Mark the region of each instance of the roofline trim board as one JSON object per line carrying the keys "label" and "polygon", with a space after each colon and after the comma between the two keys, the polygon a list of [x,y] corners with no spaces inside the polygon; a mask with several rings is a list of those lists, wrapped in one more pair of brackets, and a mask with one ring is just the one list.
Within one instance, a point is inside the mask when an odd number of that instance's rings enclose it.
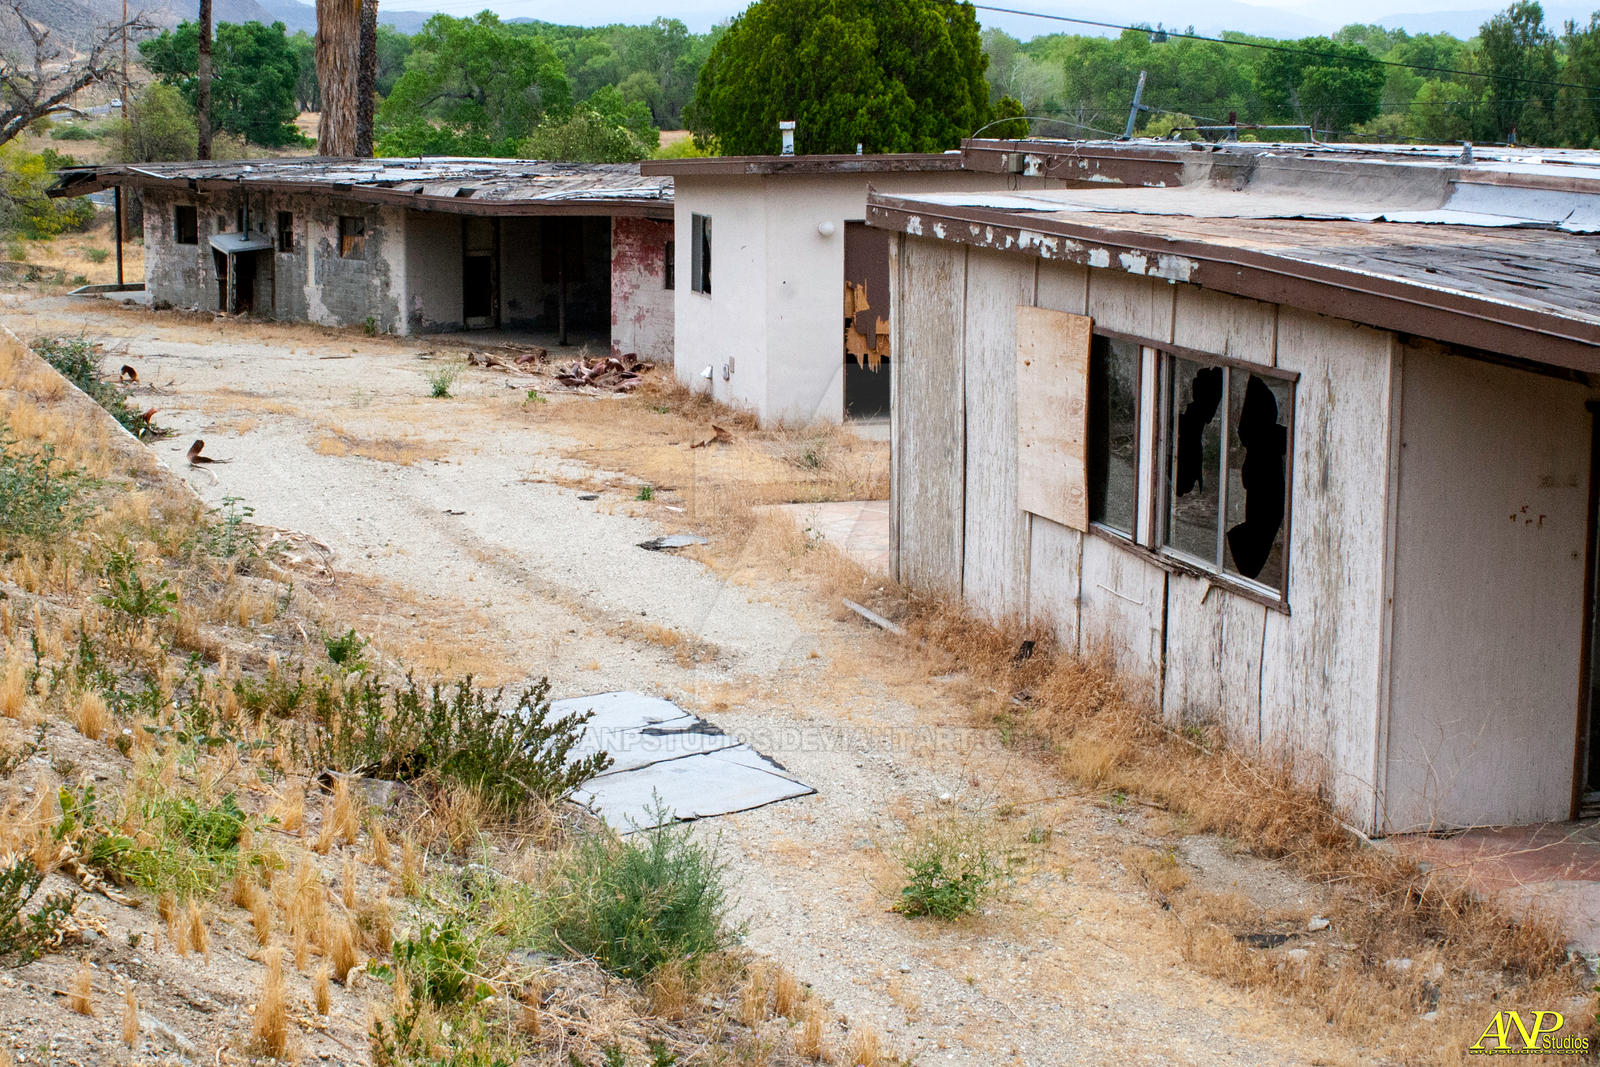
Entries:
{"label": "roofline trim board", "polygon": [[966,169],[961,152],[943,153],[904,153],[869,155],[846,154],[735,156],[643,161],[639,164],[641,176],[651,177],[863,174],[893,172],[929,172],[958,171]]}
{"label": "roofline trim board", "polygon": [[1416,335],[1588,373],[1600,373],[1600,325],[1453,291],[1429,288],[1364,272],[1198,241],[1174,239],[1047,218],[1021,218],[1015,213],[983,208],[956,207],[870,193],[866,218],[870,225],[918,236],[1193,284],[1247,298],[1291,306],[1406,334]]}

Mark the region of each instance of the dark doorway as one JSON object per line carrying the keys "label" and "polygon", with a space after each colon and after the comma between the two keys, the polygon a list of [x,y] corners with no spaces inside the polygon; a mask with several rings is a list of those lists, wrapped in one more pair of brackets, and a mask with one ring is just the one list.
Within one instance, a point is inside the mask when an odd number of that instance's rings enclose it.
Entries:
{"label": "dark doorway", "polygon": [[463,220],[463,321],[468,329],[493,328],[499,326],[499,228],[497,219],[468,218]]}
{"label": "dark doorway", "polygon": [[1600,413],[1594,400],[1587,405],[1596,422],[1592,430],[1588,544],[1587,549],[1587,581],[1585,621],[1588,630],[1583,654],[1585,676],[1581,699],[1575,766],[1574,815],[1581,818],[1600,816],[1600,619],[1596,619],[1600,611]]}
{"label": "dark doorway", "polygon": [[885,231],[872,229],[863,222],[846,221],[844,236],[844,413],[847,418],[868,418],[888,416],[891,406],[889,321],[890,307],[888,240]]}
{"label": "dark doorway", "polygon": [[229,309],[229,257],[224,253],[213,249],[213,257],[218,288],[217,308],[225,314]]}
{"label": "dark doorway", "polygon": [[252,313],[255,309],[256,270],[258,261],[257,255],[253,253],[242,253],[231,257],[234,270],[233,286],[234,292],[233,312]]}

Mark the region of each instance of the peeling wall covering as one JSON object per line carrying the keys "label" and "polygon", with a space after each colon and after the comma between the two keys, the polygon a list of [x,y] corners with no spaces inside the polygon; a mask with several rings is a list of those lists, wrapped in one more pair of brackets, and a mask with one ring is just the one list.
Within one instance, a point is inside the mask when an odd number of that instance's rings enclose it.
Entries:
{"label": "peeling wall covering", "polygon": [[611,346],[613,354],[636,353],[643,359],[668,363],[672,360],[674,325],[674,292],[665,288],[665,259],[668,243],[673,237],[673,224],[666,222],[637,218],[617,217],[612,222],[611,305]]}
{"label": "peeling wall covering", "polygon": [[[222,307],[217,265],[208,240],[213,234],[239,232],[242,209],[249,231],[273,241],[276,250],[249,254],[256,257],[254,314],[285,320],[303,320],[334,326],[363,325],[370,316],[379,331],[405,332],[400,310],[405,276],[405,234],[403,214],[399,209],[339,201],[326,197],[237,192],[182,194],[153,189],[145,192],[146,284],[155,305],[217,311]],[[341,214],[366,219],[367,238],[361,258],[338,256],[338,221]],[[175,239],[174,211],[180,205],[197,208],[197,244],[178,244]],[[291,212],[293,241],[290,251],[277,250],[279,211]]]}

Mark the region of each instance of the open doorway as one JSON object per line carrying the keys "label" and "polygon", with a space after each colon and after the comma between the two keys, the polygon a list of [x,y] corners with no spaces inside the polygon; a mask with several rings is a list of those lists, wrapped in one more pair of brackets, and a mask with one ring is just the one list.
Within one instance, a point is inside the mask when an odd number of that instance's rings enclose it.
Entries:
{"label": "open doorway", "polygon": [[844,331],[843,376],[844,416],[851,419],[885,418],[890,414],[890,299],[888,241],[884,231],[870,228],[863,222],[845,222],[844,273]]}
{"label": "open doorway", "polygon": [[1587,629],[1584,651],[1584,670],[1586,674],[1581,695],[1575,759],[1574,815],[1580,818],[1600,817],[1600,620],[1596,619],[1600,611],[1600,413],[1592,400],[1588,405],[1594,424],[1592,428],[1590,491],[1588,512],[1587,581],[1585,623]]}
{"label": "open doorway", "polygon": [[499,227],[497,219],[469,217],[463,220],[463,322],[468,329],[484,329],[499,327]]}

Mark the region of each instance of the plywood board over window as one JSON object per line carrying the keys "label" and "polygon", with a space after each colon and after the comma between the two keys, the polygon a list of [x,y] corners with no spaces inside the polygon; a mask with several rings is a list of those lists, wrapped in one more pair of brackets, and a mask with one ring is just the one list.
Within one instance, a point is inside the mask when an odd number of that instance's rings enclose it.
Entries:
{"label": "plywood board over window", "polygon": [[1017,307],[1017,362],[1018,508],[1079,531],[1087,530],[1089,523],[1086,460],[1088,425],[1088,368],[1093,321],[1089,317],[1029,306]]}

